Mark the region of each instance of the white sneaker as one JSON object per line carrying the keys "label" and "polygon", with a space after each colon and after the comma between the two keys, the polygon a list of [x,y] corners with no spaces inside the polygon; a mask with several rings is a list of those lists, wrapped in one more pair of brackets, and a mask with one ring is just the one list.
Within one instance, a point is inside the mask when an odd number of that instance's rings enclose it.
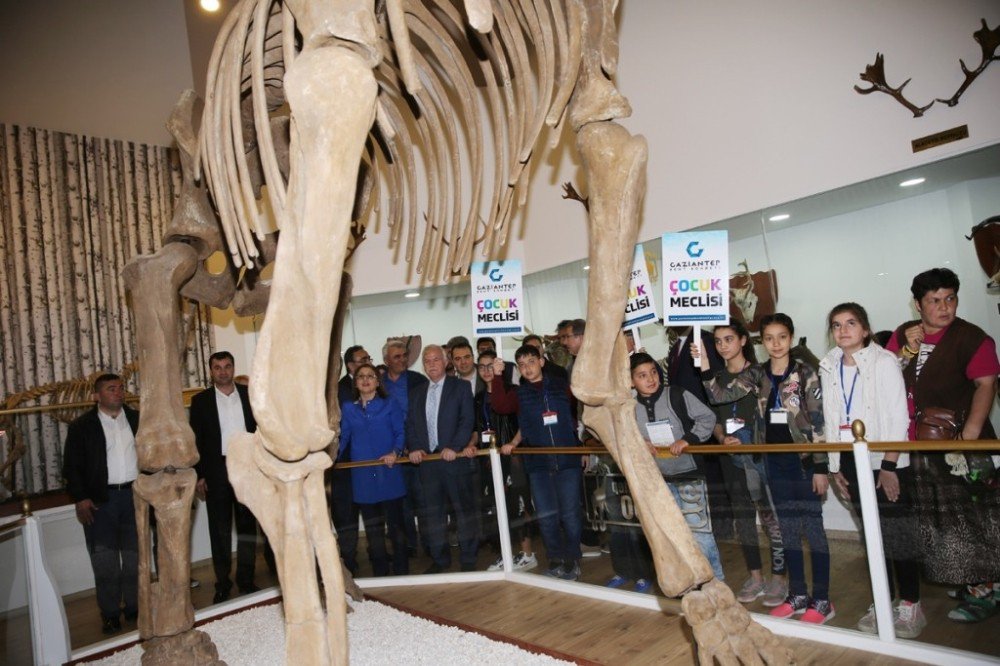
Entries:
{"label": "white sneaker", "polygon": [[536,568],[538,564],[536,557],[533,553],[527,554],[522,551],[521,550],[513,560],[513,570],[518,571],[526,571]]}
{"label": "white sneaker", "polygon": [[897,637],[910,639],[916,638],[927,624],[920,601],[913,603],[904,600],[900,601],[896,609],[894,624],[895,632]]}
{"label": "white sneaker", "polygon": [[857,623],[857,628],[863,632],[871,634],[878,634],[877,621],[874,604],[871,604],[866,613]]}
{"label": "white sneaker", "polygon": [[487,571],[494,572],[503,570],[503,559],[501,555],[496,561],[487,568]]}

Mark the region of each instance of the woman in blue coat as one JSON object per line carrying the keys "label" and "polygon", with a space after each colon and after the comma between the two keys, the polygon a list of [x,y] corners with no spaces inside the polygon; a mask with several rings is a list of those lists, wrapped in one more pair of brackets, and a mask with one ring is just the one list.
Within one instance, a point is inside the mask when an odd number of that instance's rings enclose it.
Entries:
{"label": "woman in blue coat", "polygon": [[393,574],[406,575],[409,571],[403,516],[403,500],[406,493],[401,468],[393,466],[404,447],[404,415],[394,400],[388,396],[373,365],[365,363],[355,370],[353,388],[354,402],[344,403],[341,418],[340,455],[351,461],[382,461],[380,465],[352,468],[351,473],[354,503],[359,507],[365,528],[369,556],[375,576],[385,576],[390,573],[386,547],[386,528],[392,543]]}

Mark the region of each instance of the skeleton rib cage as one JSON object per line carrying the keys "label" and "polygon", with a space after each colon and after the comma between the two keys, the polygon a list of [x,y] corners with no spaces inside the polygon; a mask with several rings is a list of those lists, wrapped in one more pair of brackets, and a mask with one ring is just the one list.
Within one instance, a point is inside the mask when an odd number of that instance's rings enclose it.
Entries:
{"label": "skeleton rib cage", "polygon": [[[483,35],[467,27],[462,7],[448,0],[390,0],[376,4],[375,41],[369,50],[379,88],[375,122],[368,138],[360,172],[354,219],[364,222],[376,215],[384,186],[390,246],[405,243],[405,260],[412,262],[416,253],[416,270],[432,280],[467,271],[477,244],[486,257],[494,255],[506,241],[511,219],[524,203],[535,144],[545,127],[551,128],[553,145],[558,140],[581,62],[582,5],[576,0],[563,3],[540,0],[493,1],[490,31]],[[275,145],[287,139],[274,135],[288,124],[272,123],[272,116],[287,113],[281,79],[302,45],[290,10],[273,0],[244,0],[227,17],[212,57],[197,161],[211,190],[234,265],[252,268],[260,262],[256,241],[264,238],[257,211],[260,184],[265,183],[279,229],[285,216],[287,164],[283,170]],[[422,235],[418,231],[417,156],[422,157],[426,209]],[[495,161],[489,192],[484,194],[484,161],[488,153]],[[472,189],[463,211],[462,178],[467,170]],[[263,181],[253,166],[258,158]],[[365,44],[349,43],[364,52]]]}

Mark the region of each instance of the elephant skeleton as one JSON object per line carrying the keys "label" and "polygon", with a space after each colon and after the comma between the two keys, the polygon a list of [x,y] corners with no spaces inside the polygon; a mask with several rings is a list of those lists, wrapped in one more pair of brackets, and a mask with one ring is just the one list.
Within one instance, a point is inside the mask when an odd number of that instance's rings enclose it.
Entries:
{"label": "elephant skeleton", "polygon": [[[143,418],[137,444],[144,478],[136,493],[159,507],[187,503],[197,454],[180,405],[176,363],[176,293],[222,303],[250,285],[259,290],[251,303],[269,300],[251,374],[250,395],[259,430],[229,442],[228,470],[237,495],[258,517],[274,548],[284,600],[287,663],[348,664],[344,587],[323,488],[323,471],[333,464],[327,450],[337,435],[339,413],[329,388],[339,372],[336,309],[348,297],[341,278],[351,239],[352,221],[371,219],[385,199],[389,243],[405,248],[405,258],[432,279],[465,273],[477,248],[490,258],[504,245],[512,218],[525,202],[532,158],[544,130],[555,146],[567,121],[574,133],[589,191],[590,277],[588,332],[574,372],[573,392],[585,406],[583,420],[606,444],[626,476],[653,551],[659,585],[670,596],[684,595],[703,663],[791,663],[791,654],[757,624],[713,576],[647,451],[635,421],[625,345],[619,329],[645,188],[646,143],[615,122],[632,111],[613,84],[618,58],[614,0],[402,0],[366,1],[242,0],[225,19],[212,56],[200,133],[175,131],[187,164],[181,209],[198,229],[175,232],[161,252],[129,266],[144,371]],[[167,636],[190,627],[190,617],[180,611],[189,552],[182,547],[183,565],[150,589],[140,624],[144,636]],[[205,276],[202,262],[220,246],[214,211],[234,265],[252,278],[274,254],[273,280],[230,284],[231,277]],[[279,242],[261,223],[262,184],[280,230]],[[186,533],[184,510],[167,514],[177,536]],[[484,193],[486,146],[492,147],[492,189]],[[426,189],[418,192],[416,161],[423,161]],[[419,194],[427,211],[421,236],[417,223]],[[194,127],[193,101],[178,106]],[[464,208],[461,186],[464,176],[472,183]],[[196,176],[210,189],[214,210]]]}

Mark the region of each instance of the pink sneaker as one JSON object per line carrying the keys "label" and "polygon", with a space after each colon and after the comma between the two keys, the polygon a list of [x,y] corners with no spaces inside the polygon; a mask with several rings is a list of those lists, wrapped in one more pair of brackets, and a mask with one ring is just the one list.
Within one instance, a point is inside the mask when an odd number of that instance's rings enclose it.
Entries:
{"label": "pink sneaker", "polygon": [[789,595],[784,602],[772,609],[769,614],[773,617],[784,618],[793,617],[805,613],[810,605],[810,599],[808,595]]}
{"label": "pink sneaker", "polygon": [[835,617],[835,608],[829,600],[813,600],[805,612],[800,619],[803,622],[820,625],[824,624]]}

